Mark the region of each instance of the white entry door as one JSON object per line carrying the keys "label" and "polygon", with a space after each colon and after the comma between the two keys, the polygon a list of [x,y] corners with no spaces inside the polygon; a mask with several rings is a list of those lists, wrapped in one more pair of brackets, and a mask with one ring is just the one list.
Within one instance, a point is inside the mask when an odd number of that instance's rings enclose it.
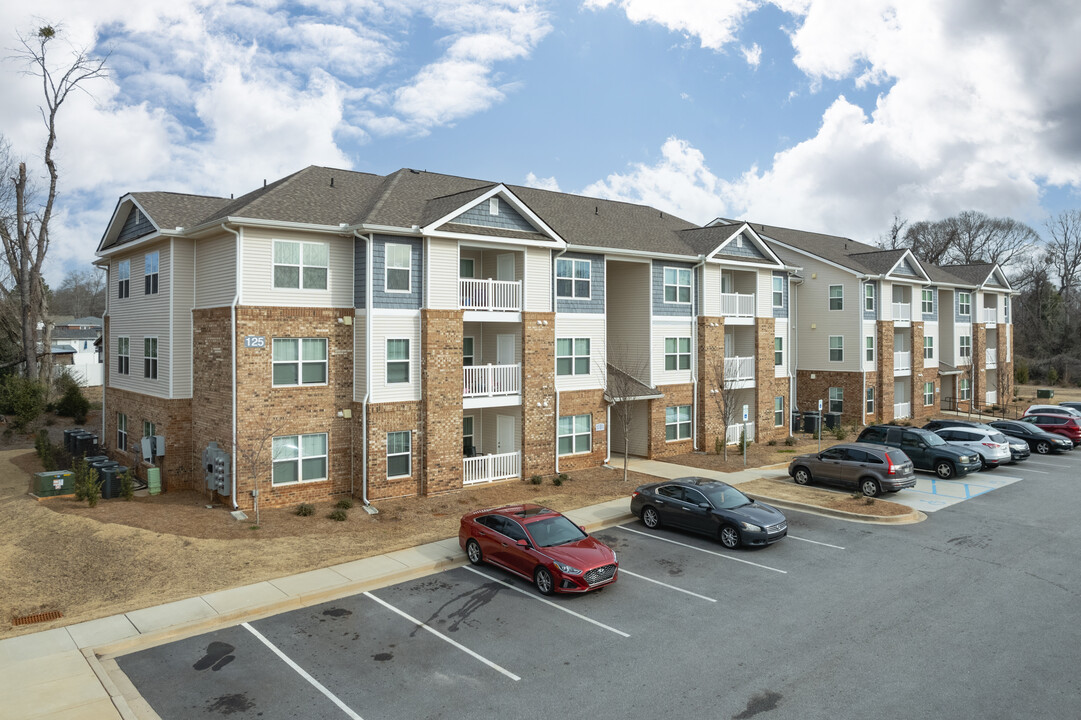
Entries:
{"label": "white entry door", "polygon": [[497,256],[497,275],[496,279],[500,281],[514,281],[515,277],[515,266],[513,253],[501,254]]}
{"label": "white entry door", "polygon": [[515,336],[512,334],[497,334],[497,353],[496,364],[503,365],[510,365],[515,363]]}
{"label": "white entry door", "polygon": [[505,415],[497,415],[496,436],[496,454],[510,453],[514,451],[515,423],[513,416]]}

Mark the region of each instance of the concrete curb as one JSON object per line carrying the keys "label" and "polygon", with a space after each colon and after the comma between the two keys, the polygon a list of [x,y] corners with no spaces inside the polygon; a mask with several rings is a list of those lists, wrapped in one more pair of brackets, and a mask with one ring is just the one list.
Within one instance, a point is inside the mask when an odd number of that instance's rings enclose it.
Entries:
{"label": "concrete curb", "polygon": [[843,520],[871,524],[914,524],[927,519],[927,515],[912,508],[909,513],[902,515],[872,515],[839,510],[772,497],[756,493],[747,493],[747,495],[775,506],[784,509],[811,513]]}

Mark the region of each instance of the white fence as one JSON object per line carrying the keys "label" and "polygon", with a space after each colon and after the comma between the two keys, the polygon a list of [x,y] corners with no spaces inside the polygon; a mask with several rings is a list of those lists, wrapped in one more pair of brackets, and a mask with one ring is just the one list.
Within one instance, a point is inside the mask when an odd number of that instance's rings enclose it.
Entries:
{"label": "white fence", "polygon": [[490,365],[468,366],[463,367],[464,380],[463,397],[476,397],[520,394],[520,364],[504,365]]}
{"label": "white fence", "polygon": [[893,321],[911,321],[911,305],[908,303],[892,303]]}
{"label": "white fence", "polygon": [[984,307],[984,324],[996,324],[998,315],[997,308],[993,307]]}
{"label": "white fence", "polygon": [[753,317],[755,314],[755,294],[721,293],[721,316],[747,317]]}
{"label": "white fence", "polygon": [[755,423],[752,421],[745,424],[740,423],[729,426],[726,431],[726,444],[738,444],[745,427],[746,427],[746,436],[748,442],[753,442],[755,435]]}
{"label": "white fence", "polygon": [[724,376],[725,380],[753,380],[755,376],[755,359],[752,357],[726,357],[724,360]]}
{"label": "white fence", "polygon": [[489,482],[496,480],[516,477],[520,477],[520,452],[511,452],[463,459],[463,484],[468,485]]}
{"label": "white fence", "polygon": [[460,279],[460,301],[462,309],[471,310],[502,311],[519,311],[521,307],[521,283],[517,281],[501,281],[486,279]]}
{"label": "white fence", "polygon": [[75,379],[82,385],[88,387],[94,387],[103,385],[103,363],[80,363],[82,364],[64,365],[54,365],[54,375],[58,377],[65,372]]}
{"label": "white fence", "polygon": [[992,405],[997,404],[997,391],[992,390],[986,392],[985,403]]}
{"label": "white fence", "polygon": [[902,419],[911,417],[911,402],[894,403],[894,419]]}
{"label": "white fence", "polygon": [[894,367],[895,371],[903,371],[911,369],[911,351],[899,351],[894,353]]}

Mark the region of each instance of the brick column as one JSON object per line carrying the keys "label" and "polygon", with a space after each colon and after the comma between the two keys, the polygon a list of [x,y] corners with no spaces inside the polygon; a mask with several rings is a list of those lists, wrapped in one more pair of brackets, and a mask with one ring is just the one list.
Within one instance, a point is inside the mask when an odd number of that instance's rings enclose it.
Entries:
{"label": "brick column", "polygon": [[699,317],[697,327],[697,345],[698,395],[696,399],[698,406],[698,430],[700,449],[709,452],[713,450],[718,439],[723,443],[725,432],[720,403],[720,391],[723,381],[724,345],[724,317]]}
{"label": "brick column", "polygon": [[887,422],[893,419],[894,389],[894,325],[892,321],[879,320],[876,324],[876,347],[878,354],[878,377],[879,383],[876,392],[876,414],[880,422]]}
{"label": "brick column", "polygon": [[912,416],[914,421],[923,421],[929,417],[923,405],[923,384],[929,379],[925,377],[924,366],[923,344],[924,334],[924,323],[914,321],[911,325],[912,348],[911,379]]}
{"label": "brick column", "polygon": [[424,465],[422,469],[422,490],[426,495],[462,487],[463,451],[462,441],[463,359],[463,312],[459,310],[421,310],[421,336],[424,355],[422,359],[422,393],[421,410],[424,426],[422,439],[424,446]]}
{"label": "brick column", "polygon": [[774,436],[773,402],[776,395],[775,388],[774,342],[775,334],[775,319],[760,317],[755,319],[755,379],[756,397],[754,413],[756,441],[763,442]]}
{"label": "brick column", "polygon": [[999,404],[1007,404],[1012,400],[1014,383],[1013,364],[1012,359],[1007,363],[1009,341],[1008,332],[1010,326],[1001,322],[997,326],[997,354],[998,372],[1003,379],[1000,384],[1007,396],[999,398]]}
{"label": "brick column", "polygon": [[526,478],[535,475],[549,475],[555,472],[556,445],[555,384],[555,313],[523,312],[522,363],[522,474]]}
{"label": "brick column", "polygon": [[981,405],[986,401],[986,362],[985,358],[986,338],[986,330],[982,322],[978,323],[974,321],[972,335],[972,360],[973,364],[972,399]]}

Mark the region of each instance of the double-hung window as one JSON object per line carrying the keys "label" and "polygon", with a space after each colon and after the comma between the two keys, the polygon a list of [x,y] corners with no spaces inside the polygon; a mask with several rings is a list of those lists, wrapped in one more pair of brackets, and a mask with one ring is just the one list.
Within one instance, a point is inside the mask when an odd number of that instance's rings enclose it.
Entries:
{"label": "double-hung window", "polygon": [[772,308],[782,308],[784,299],[784,276],[772,276]]}
{"label": "double-hung window", "polygon": [[324,433],[309,434],[274,437],[272,441],[272,485],[283,485],[301,482],[313,482],[327,479],[328,459],[328,435]]}
{"label": "double-hung window", "polygon": [[587,375],[590,371],[590,338],[558,338],[556,344],[556,363],[557,375]]}
{"label": "double-hung window", "polygon": [[691,363],[690,347],[691,339],[688,337],[673,337],[665,339],[665,354],[664,358],[666,371],[683,370],[690,369]]}
{"label": "double-hung window", "polygon": [[959,338],[959,357],[964,358],[971,358],[972,353],[971,342],[971,336],[967,335],[961,335]]}
{"label": "double-hung window", "polygon": [[865,412],[867,414],[874,414],[875,394],[875,389],[872,387],[866,387]]}
{"label": "double-hung window", "polygon": [[672,303],[689,304],[691,300],[691,269],[666,267],[663,269],[664,291],[664,303]]}
{"label": "double-hung window", "polygon": [[782,427],[784,424],[784,396],[776,396],[774,399],[774,427]]}
{"label": "double-hung window", "polygon": [[665,422],[665,429],[666,441],[684,440],[691,437],[691,405],[682,405],[680,406],[672,406],[666,408]]}
{"label": "double-hung window", "polygon": [[144,259],[144,294],[158,294],[159,266],[159,252],[155,251],[147,254]]}
{"label": "double-hung window", "polygon": [[865,336],[865,361],[869,363],[875,363],[875,340],[874,336]]}
{"label": "double-hung window", "polygon": [[157,379],[158,371],[158,338],[154,337],[148,337],[144,339],[144,378],[151,379]]}
{"label": "double-hung window", "polygon": [[557,449],[559,455],[567,455],[591,452],[591,431],[592,417],[589,413],[584,415],[565,416],[558,418]]}
{"label": "double-hung window", "polygon": [[130,260],[120,260],[117,265],[118,285],[118,299],[128,298],[130,293]]}
{"label": "double-hung window", "polygon": [[475,364],[475,338],[472,336],[465,336],[463,339],[463,366],[471,366]]}
{"label": "double-hung window", "polygon": [[971,313],[971,294],[966,292],[958,292],[958,314],[962,316],[969,316]]}
{"label": "double-hung window", "polygon": [[475,450],[475,423],[474,416],[471,415],[463,417],[463,447],[471,450]]}
{"label": "double-hung window", "polygon": [[923,355],[924,359],[934,359],[934,340],[933,336],[924,336],[923,341]]}
{"label": "double-hung window", "polygon": [[865,311],[870,312],[875,312],[875,285],[868,283],[865,286]]}
{"label": "double-hung window", "polygon": [[386,339],[386,380],[387,384],[396,383],[407,383],[410,379],[410,339]]}
{"label": "double-hung window", "polygon": [[934,291],[930,289],[923,289],[921,295],[922,314],[934,314]]}
{"label": "double-hung window", "polygon": [[843,285],[829,285],[829,310],[843,310],[844,305],[843,298]]}
{"label": "double-hung window", "polygon": [[844,358],[844,340],[843,336],[829,336],[829,362],[843,362]]}
{"label": "double-hung window", "polygon": [[828,412],[835,413],[843,413],[843,388],[839,387],[831,387],[829,390],[829,407]]}
{"label": "double-hung window", "polygon": [[774,361],[775,366],[783,366],[784,364],[783,337],[779,336],[775,336]]}
{"label": "double-hung window", "polygon": [[934,404],[935,386],[934,381],[924,382],[924,406],[930,406]]}
{"label": "double-hung window", "polygon": [[556,293],[558,298],[565,298],[589,300],[591,296],[591,260],[558,259],[556,265]]}
{"label": "double-hung window", "polygon": [[273,340],[272,355],[272,383],[274,387],[326,384],[328,379],[328,341],[324,338],[277,338]]}
{"label": "double-hung window", "polygon": [[117,342],[117,373],[123,375],[129,375],[130,357],[130,337],[118,337]]}
{"label": "double-hung window", "polygon": [[472,258],[460,258],[459,263],[459,277],[465,279],[471,279],[475,277],[475,260]]}
{"label": "double-hung window", "polygon": [[959,395],[958,399],[962,401],[966,401],[970,399],[970,381],[966,378],[959,379]]}
{"label": "double-hung window", "polygon": [[142,437],[152,437],[156,435],[156,428],[155,424],[149,421],[144,419],[143,424],[143,433]]}
{"label": "double-hung window", "polygon": [[411,292],[411,248],[408,244],[387,243],[385,247],[386,259],[386,274],[385,291],[390,292]]}
{"label": "double-hung window", "polygon": [[327,290],[329,258],[329,245],[323,242],[307,242],[274,240],[273,245],[273,287],[283,289],[314,289]]}
{"label": "double-hung window", "polygon": [[411,476],[411,431],[387,432],[387,478]]}
{"label": "double-hung window", "polygon": [[117,415],[117,450],[123,451],[127,451],[127,415],[119,412]]}

